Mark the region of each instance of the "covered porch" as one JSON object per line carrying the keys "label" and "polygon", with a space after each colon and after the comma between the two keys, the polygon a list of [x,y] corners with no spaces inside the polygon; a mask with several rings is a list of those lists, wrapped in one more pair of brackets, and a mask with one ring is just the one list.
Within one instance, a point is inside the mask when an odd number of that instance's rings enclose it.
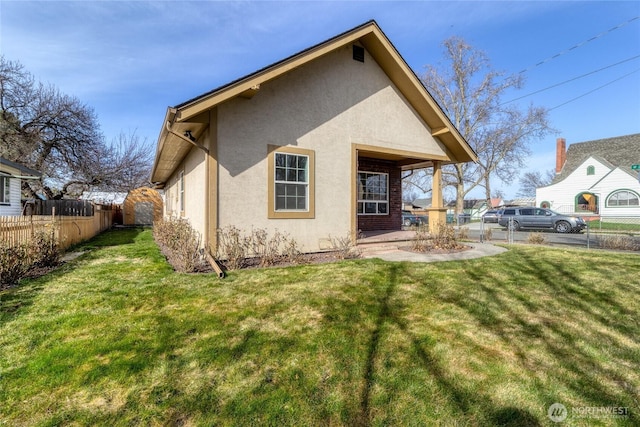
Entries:
{"label": "covered porch", "polygon": [[[435,229],[438,223],[446,223],[446,212],[442,192],[442,164],[452,162],[448,157],[441,155],[430,155],[393,149],[353,144],[353,181],[355,185],[353,190],[352,231],[358,242],[367,243],[366,239],[409,240],[414,239],[415,231],[404,231],[402,227],[402,172],[416,169],[433,168],[432,195],[432,206],[427,209],[430,229]],[[361,242],[360,235],[366,236]]]}

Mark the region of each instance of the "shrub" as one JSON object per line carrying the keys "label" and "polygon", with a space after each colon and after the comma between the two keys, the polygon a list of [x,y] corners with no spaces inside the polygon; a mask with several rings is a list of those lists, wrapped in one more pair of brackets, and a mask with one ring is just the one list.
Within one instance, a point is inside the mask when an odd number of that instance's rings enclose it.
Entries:
{"label": "shrub", "polygon": [[416,233],[415,239],[412,243],[412,250],[420,252],[426,252],[434,250],[453,250],[463,248],[456,239],[456,235],[453,226],[442,223],[438,223],[435,228],[434,232],[430,234],[425,230],[418,230]]}
{"label": "shrub", "polygon": [[227,269],[232,270],[238,269],[244,267],[249,254],[249,249],[251,245],[251,239],[242,235],[242,231],[234,226],[229,226],[222,229],[219,229],[217,233],[218,237],[218,250],[216,256],[216,258],[226,261],[223,263]]}
{"label": "shrub", "polygon": [[229,271],[246,267],[251,264],[261,267],[273,266],[281,262],[296,264],[302,262],[303,258],[296,241],[285,234],[276,230],[271,237],[266,229],[252,229],[249,235],[244,235],[242,231],[233,225],[218,230],[218,250],[215,258],[220,259]]}
{"label": "shrub", "polygon": [[285,262],[293,264],[300,264],[304,262],[304,257],[299,249],[298,244],[294,239],[288,239],[284,244],[284,248],[283,255]]}
{"label": "shrub", "polygon": [[467,227],[460,227],[458,231],[458,236],[457,238],[462,240],[467,239],[468,239],[469,228]]}
{"label": "shrub", "polygon": [[527,239],[528,243],[533,244],[543,244],[547,242],[546,237],[542,234],[538,232],[533,232],[529,234]]}
{"label": "shrub", "polygon": [[258,258],[260,267],[265,267],[274,265],[282,258],[280,246],[289,239],[282,234],[277,230],[275,231],[273,236],[270,237],[266,229],[254,229],[251,234],[251,239],[252,255]]}
{"label": "shrub", "polygon": [[46,231],[40,231],[36,232],[30,242],[29,247],[31,254],[31,261],[34,266],[41,267],[50,267],[55,266],[59,263],[60,255],[59,243],[55,236],[55,228],[51,227]]}
{"label": "shrub", "polygon": [[412,242],[412,250],[419,252],[425,252],[429,250],[430,246],[430,236],[427,228],[419,228],[416,232],[414,240]]}
{"label": "shrub", "polygon": [[435,232],[432,234],[433,246],[438,249],[447,250],[458,249],[462,247],[457,241],[456,238],[455,231],[453,226],[442,223],[438,223]]}
{"label": "shrub", "polygon": [[484,231],[484,236],[485,240],[489,241],[492,240],[492,229],[490,228],[485,228]]}
{"label": "shrub", "polygon": [[0,242],[0,285],[4,285],[9,286],[17,284],[19,280],[25,276],[32,264],[30,259],[31,251],[28,244],[24,244],[10,245],[4,242]]}
{"label": "shrub", "polygon": [[0,285],[9,286],[17,284],[19,280],[27,276],[32,269],[45,267],[54,267],[59,263],[60,257],[60,253],[59,244],[55,232],[55,228],[51,227],[46,230],[38,231],[34,233],[29,241],[25,243],[15,244],[11,245],[4,242],[0,242]]}
{"label": "shrub", "polygon": [[193,229],[188,221],[184,219],[171,218],[171,219],[161,221],[154,223],[153,235],[162,252],[176,271],[183,272],[194,272],[199,270],[204,262],[200,245],[201,240],[199,234]]}
{"label": "shrub", "polygon": [[333,237],[329,236],[330,240],[332,249],[336,251],[337,257],[342,260],[359,258],[361,255],[361,251],[357,247],[356,240],[351,235],[351,233],[347,233],[347,235],[343,237]]}
{"label": "shrub", "polygon": [[631,251],[640,251],[640,239],[629,236],[611,235],[612,236],[604,235],[599,238],[599,246],[604,249],[628,250]]}

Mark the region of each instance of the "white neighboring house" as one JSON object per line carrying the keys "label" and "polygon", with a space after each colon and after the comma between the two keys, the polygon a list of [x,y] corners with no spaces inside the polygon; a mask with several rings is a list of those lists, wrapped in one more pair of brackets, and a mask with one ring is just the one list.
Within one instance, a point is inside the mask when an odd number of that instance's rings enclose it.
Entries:
{"label": "white neighboring house", "polygon": [[40,177],[41,173],[19,164],[10,161],[0,157],[0,216],[18,216],[22,214],[21,191],[21,187],[22,179],[36,179]]}
{"label": "white neighboring house", "polygon": [[551,184],[537,189],[536,194],[537,206],[546,207],[562,213],[578,213],[583,216],[622,217],[640,217],[640,170],[633,170],[632,165],[640,165],[640,133],[623,136],[572,144],[565,152],[566,142],[562,137],[557,140],[556,159],[556,175]]}

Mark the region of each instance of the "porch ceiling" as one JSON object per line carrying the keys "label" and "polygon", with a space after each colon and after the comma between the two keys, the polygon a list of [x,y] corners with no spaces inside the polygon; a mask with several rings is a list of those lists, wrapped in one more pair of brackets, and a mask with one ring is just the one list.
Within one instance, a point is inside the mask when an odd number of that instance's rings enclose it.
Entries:
{"label": "porch ceiling", "polygon": [[393,161],[397,163],[401,170],[409,170],[432,167],[433,165],[433,161],[441,161],[445,162],[448,158],[441,156],[432,156],[435,158],[430,158],[423,156],[393,152],[387,152],[374,150],[358,149],[358,156],[361,157]]}

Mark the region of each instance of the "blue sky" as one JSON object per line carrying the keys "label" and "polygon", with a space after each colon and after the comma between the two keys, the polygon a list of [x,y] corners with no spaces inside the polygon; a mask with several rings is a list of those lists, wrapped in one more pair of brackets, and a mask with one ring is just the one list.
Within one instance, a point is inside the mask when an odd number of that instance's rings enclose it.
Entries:
{"label": "blue sky", "polygon": [[[111,140],[121,132],[133,132],[154,142],[159,134],[166,109],[254,71],[374,18],[415,72],[421,76],[426,64],[437,64],[442,58],[441,41],[455,34],[486,53],[494,68],[509,74],[524,71],[527,84],[505,102],[603,68],[597,73],[515,101],[524,107],[530,103],[550,108],[551,125],[560,132],[532,144],[533,153],[527,163],[530,169],[546,170],[555,167],[555,138],[562,135],[570,143],[640,132],[640,1],[409,1],[256,2],[194,1],[0,1],[0,51],[7,59],[20,61],[39,80],[53,84],[63,92],[77,97],[95,109],[107,140]],[[518,186],[494,183],[512,197]]]}

